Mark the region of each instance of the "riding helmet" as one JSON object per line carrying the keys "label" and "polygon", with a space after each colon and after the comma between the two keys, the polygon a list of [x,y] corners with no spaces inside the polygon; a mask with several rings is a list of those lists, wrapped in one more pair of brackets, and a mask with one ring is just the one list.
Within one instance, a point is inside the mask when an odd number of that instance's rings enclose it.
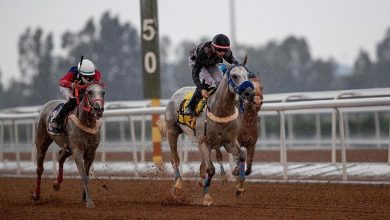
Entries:
{"label": "riding helmet", "polygon": [[85,59],[80,62],[79,62],[78,66],[78,70],[80,74],[87,76],[91,76],[95,75],[95,67],[92,61],[88,60],[89,59]]}
{"label": "riding helmet", "polygon": [[212,45],[217,48],[222,49],[229,49],[230,47],[230,42],[229,38],[226,35],[222,34],[218,34],[214,36],[212,40]]}

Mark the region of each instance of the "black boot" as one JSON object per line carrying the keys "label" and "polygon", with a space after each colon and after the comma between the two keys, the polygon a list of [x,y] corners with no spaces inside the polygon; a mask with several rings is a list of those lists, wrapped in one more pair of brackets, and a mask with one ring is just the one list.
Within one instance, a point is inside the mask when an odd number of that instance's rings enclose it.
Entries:
{"label": "black boot", "polygon": [[182,113],[185,115],[194,115],[195,107],[196,105],[202,97],[201,92],[197,89],[196,89],[191,98],[184,112]]}
{"label": "black boot", "polygon": [[61,129],[63,128],[63,122],[65,118],[68,114],[70,112],[76,107],[77,103],[75,98],[70,98],[61,108],[57,114],[52,120],[52,126],[56,128]]}

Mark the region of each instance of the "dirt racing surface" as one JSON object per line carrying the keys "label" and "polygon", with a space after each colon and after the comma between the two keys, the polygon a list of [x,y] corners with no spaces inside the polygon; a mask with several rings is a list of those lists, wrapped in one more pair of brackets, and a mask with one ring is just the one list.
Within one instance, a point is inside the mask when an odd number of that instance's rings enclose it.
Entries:
{"label": "dirt racing surface", "polygon": [[0,219],[156,219],[273,219],[390,219],[390,185],[308,184],[292,184],[246,183],[246,190],[243,198],[237,198],[234,193],[234,183],[230,183],[226,186],[222,186],[216,177],[210,189],[210,194],[214,199],[214,204],[208,207],[202,205],[203,197],[202,190],[196,181],[185,181],[185,200],[181,203],[176,202],[169,194],[174,181],[148,180],[130,180],[90,179],[90,191],[96,208],[88,209],[81,201],[82,186],[80,179],[65,179],[61,186],[61,190],[57,192],[52,189],[52,179],[42,179],[41,203],[32,203],[31,196],[34,185],[34,179],[24,178],[0,178]]}

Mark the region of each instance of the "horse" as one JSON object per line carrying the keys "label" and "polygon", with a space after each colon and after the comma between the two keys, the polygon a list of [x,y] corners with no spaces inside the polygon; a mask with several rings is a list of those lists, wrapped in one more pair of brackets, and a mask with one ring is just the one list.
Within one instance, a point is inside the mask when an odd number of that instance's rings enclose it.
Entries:
{"label": "horse", "polygon": [[244,101],[252,102],[254,96],[253,85],[248,79],[247,73],[249,72],[245,66],[241,64],[229,65],[227,71],[216,90],[206,101],[206,105],[205,110],[199,113],[194,130],[191,128],[178,122],[178,118],[182,107],[182,103],[186,94],[194,90],[194,87],[182,87],[173,94],[166,107],[164,120],[160,121],[159,130],[167,139],[170,147],[171,155],[171,162],[175,175],[175,182],[173,188],[173,197],[180,199],[183,195],[183,186],[182,179],[179,168],[180,164],[180,160],[177,151],[177,140],[179,135],[184,132],[189,138],[197,143],[202,159],[205,164],[202,168],[201,173],[206,175],[203,186],[204,205],[211,205],[213,200],[209,193],[212,178],[215,173],[215,168],[212,163],[210,155],[212,149],[218,149],[222,146],[235,157],[236,166],[232,173],[240,177],[239,182],[236,188],[236,195],[240,195],[244,191],[245,171],[245,155],[241,150],[237,141],[238,123],[237,119],[238,115],[238,110],[235,104],[237,95]]}
{"label": "horse", "polygon": [[104,97],[105,91],[103,85],[99,83],[92,83],[84,86],[84,94],[80,103],[65,121],[65,128],[63,133],[54,135],[48,132],[47,127],[48,120],[54,109],[65,101],[61,100],[52,100],[45,104],[40,110],[36,122],[36,130],[35,143],[37,151],[37,155],[36,182],[34,191],[32,198],[34,202],[38,202],[40,198],[41,177],[44,170],[43,165],[46,153],[50,144],[54,141],[61,149],[59,153],[59,168],[57,178],[53,185],[53,190],[58,191],[63,180],[63,165],[66,159],[71,155],[73,155],[84,189],[82,195],[82,200],[88,208],[93,208],[94,204],[92,200],[88,189],[89,175],[90,168],[95,157],[95,153],[100,141],[100,120],[104,111]]}
{"label": "horse", "polygon": [[[249,175],[252,171],[252,165],[256,143],[258,139],[258,113],[261,109],[263,102],[263,86],[260,78],[252,73],[248,76],[254,87],[255,92],[254,97],[254,102],[248,102],[244,104],[244,111],[239,114],[238,121],[238,135],[237,139],[241,147],[245,148],[247,153],[246,160],[246,168],[245,175]],[[227,178],[226,173],[222,164],[223,158],[220,149],[216,149],[216,158],[220,166],[222,184],[227,184]]]}

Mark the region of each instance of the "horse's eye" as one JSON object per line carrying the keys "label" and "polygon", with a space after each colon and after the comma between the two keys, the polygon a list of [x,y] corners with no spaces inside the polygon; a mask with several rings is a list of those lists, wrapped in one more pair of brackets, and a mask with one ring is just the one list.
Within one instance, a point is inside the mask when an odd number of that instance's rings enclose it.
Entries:
{"label": "horse's eye", "polygon": [[102,95],[105,95],[105,91],[102,91]]}
{"label": "horse's eye", "polygon": [[232,78],[235,80],[238,79],[238,76],[234,74],[233,76],[232,74]]}

